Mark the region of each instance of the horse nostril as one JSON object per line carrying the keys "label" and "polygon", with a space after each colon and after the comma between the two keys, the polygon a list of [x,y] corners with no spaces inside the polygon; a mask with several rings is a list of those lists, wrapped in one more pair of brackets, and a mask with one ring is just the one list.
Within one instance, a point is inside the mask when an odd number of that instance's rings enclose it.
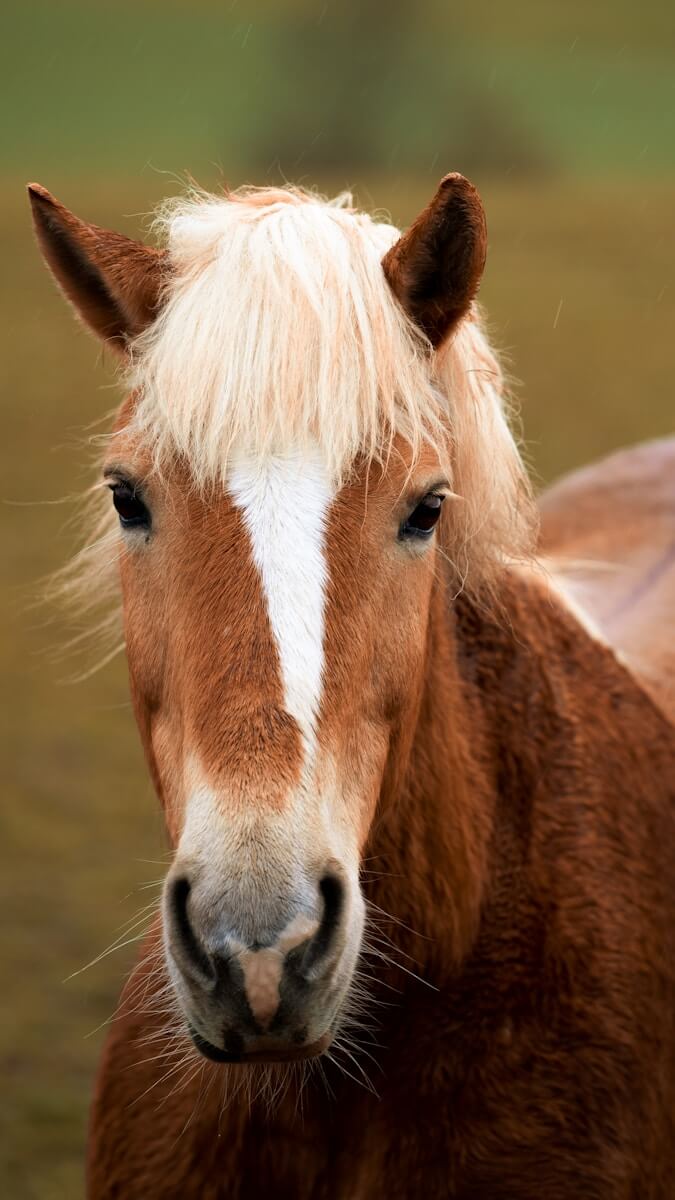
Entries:
{"label": "horse nostril", "polygon": [[344,901],[344,886],[341,880],[335,875],[325,875],[318,885],[323,901],[323,913],[320,925],[309,946],[306,951],[304,959],[304,969],[308,970],[316,966],[330,951],[339,928]]}
{"label": "horse nostril", "polygon": [[169,895],[169,906],[173,927],[181,954],[181,960],[186,966],[198,971],[201,977],[206,977],[210,983],[214,981],[215,974],[212,962],[202,947],[193,929],[188,912],[188,904],[191,888],[189,880],[180,876],[171,883]]}

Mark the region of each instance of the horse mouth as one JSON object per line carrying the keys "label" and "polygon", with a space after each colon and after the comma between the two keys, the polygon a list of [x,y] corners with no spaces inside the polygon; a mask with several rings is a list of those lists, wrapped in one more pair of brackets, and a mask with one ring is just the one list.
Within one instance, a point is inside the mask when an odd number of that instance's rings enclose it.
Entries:
{"label": "horse mouth", "polygon": [[332,1040],[332,1032],[327,1032],[314,1042],[301,1045],[291,1045],[271,1042],[269,1046],[247,1050],[243,1046],[229,1049],[219,1048],[210,1043],[191,1027],[190,1034],[196,1049],[205,1057],[213,1062],[235,1064],[258,1063],[262,1064],[273,1063],[295,1062],[321,1056],[329,1047]]}

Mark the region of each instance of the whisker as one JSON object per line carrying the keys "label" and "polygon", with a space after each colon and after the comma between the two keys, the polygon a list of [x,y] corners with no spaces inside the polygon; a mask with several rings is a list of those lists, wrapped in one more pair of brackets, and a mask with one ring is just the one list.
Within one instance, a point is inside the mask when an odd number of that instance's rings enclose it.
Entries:
{"label": "whisker", "polygon": [[135,943],[146,937],[147,931],[142,931],[144,932],[122,941],[118,941],[109,947],[82,967],[73,972],[62,981],[64,983],[68,982],[105,959],[111,954],[127,946]]}

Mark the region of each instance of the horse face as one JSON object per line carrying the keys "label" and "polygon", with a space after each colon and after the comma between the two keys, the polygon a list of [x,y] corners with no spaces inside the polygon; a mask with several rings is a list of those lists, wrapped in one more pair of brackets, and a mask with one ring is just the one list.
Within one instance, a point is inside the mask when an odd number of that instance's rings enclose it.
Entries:
{"label": "horse face", "polygon": [[178,467],[161,479],[152,475],[132,441],[121,434],[105,471],[122,524],[122,577],[127,651],[135,710],[176,853],[165,887],[163,910],[166,960],[196,1045],[215,1058],[299,1057],[325,1049],[339,1022],[358,959],[365,916],[358,868],[388,766],[415,726],[426,647],[426,630],[441,510],[448,487],[432,451],[409,467],[404,454],[392,454],[387,469],[365,469],[339,490],[332,487],[318,451],[258,461],[234,452],[225,487],[202,495]]}
{"label": "horse face", "polygon": [[[288,192],[201,202],[175,217],[166,251],[159,252],[81,221],[36,185],[30,191],[38,242],[58,283],[86,325],[125,357],[129,341],[145,363],[144,400],[154,394],[154,435],[166,434],[161,462],[133,396],[123,407],[105,470],[121,526],[121,570],[127,654],[137,719],[176,853],[164,892],[163,918],[167,964],[195,1042],[204,1053],[220,1060],[307,1057],[327,1047],[343,1013],[360,949],[364,918],[358,866],[380,795],[393,782],[414,732],[420,700],[440,512],[448,487],[440,461],[447,457],[450,372],[440,393],[432,380],[433,353],[468,312],[482,271],[486,239],[481,201],[466,179],[446,176],[430,204],[402,237],[349,211]],[[466,363],[457,386],[467,394],[465,432],[477,418]],[[205,449],[201,478],[190,455],[197,437]],[[487,409],[499,437],[501,414],[493,399]],[[433,425],[435,450],[418,451]],[[155,370],[147,374],[150,346],[155,345]]]}

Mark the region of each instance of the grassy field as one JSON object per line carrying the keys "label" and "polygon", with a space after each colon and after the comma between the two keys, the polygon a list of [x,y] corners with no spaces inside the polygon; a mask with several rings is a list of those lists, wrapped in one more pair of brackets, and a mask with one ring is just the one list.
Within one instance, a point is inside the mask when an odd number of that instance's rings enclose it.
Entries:
{"label": "grassy field", "polygon": [[132,177],[146,167],[202,173],[218,162],[228,176],[243,169],[259,178],[278,164],[292,178],[331,162],[411,172],[450,158],[455,168],[468,171],[487,165],[506,173],[525,167],[546,171],[612,172],[621,177],[672,171],[675,133],[675,10],[668,0],[612,0],[611,9],[582,0],[512,0],[507,6],[497,0],[448,1],[353,0],[117,0],[113,14],[87,0],[28,0],[5,8],[0,52],[0,141],[4,171],[33,158],[43,169],[121,171]]}
{"label": "grassy field", "polygon": [[[104,1033],[93,1031],[109,1016],[134,952],[131,945],[64,983],[107,946],[120,926],[155,894],[143,886],[160,875],[166,850],[155,800],[145,774],[127,700],[124,665],[121,658],[83,683],[69,684],[70,664],[51,657],[64,638],[63,616],[31,607],[39,579],[62,562],[77,539],[72,527],[82,507],[76,496],[90,479],[91,423],[100,421],[115,402],[112,373],[93,341],[77,329],[47,278],[31,243],[27,206],[18,180],[5,180],[0,213],[3,410],[1,513],[3,540],[2,670],[5,681],[3,843],[4,984],[0,997],[0,1051],[5,1091],[0,1113],[1,1194],[16,1200],[75,1200],[81,1193],[81,1168],[88,1096]],[[543,480],[625,443],[670,432],[672,420],[675,241],[672,236],[673,184],[629,178],[602,182],[547,180],[517,184],[486,181],[483,190],[491,231],[490,259],[483,294],[494,336],[518,378],[527,452],[536,474]],[[141,223],[133,214],[147,211],[162,195],[167,182],[154,174],[137,183],[71,176],[61,198],[88,218],[134,233]],[[427,197],[433,176],[410,183],[382,175],[363,180],[361,202],[390,210],[398,222],[406,222]]]}

